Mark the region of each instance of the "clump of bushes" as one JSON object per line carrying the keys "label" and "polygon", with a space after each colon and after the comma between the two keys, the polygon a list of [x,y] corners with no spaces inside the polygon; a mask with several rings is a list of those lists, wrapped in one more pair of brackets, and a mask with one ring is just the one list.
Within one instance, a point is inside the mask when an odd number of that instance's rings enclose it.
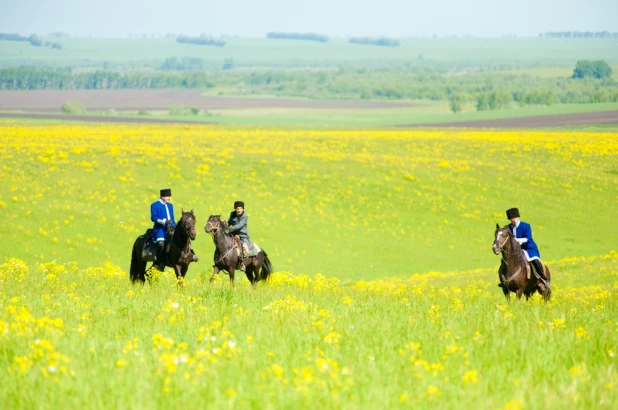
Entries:
{"label": "clump of bushes", "polygon": [[77,101],[67,101],[65,102],[64,102],[61,108],[62,112],[66,114],[77,115],[83,115],[87,113],[87,108],[81,103]]}
{"label": "clump of bushes", "polygon": [[172,116],[196,116],[200,114],[200,109],[195,107],[177,106],[172,106],[169,111],[169,115]]}

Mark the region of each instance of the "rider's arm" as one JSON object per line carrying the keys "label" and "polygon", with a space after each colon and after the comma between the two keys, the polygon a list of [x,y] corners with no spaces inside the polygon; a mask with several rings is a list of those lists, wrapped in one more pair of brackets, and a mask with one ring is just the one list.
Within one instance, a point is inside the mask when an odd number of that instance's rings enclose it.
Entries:
{"label": "rider's arm", "polygon": [[156,202],[151,205],[151,221],[163,225],[165,225],[166,219],[164,218],[162,219],[158,218],[158,216]]}
{"label": "rider's arm", "polygon": [[528,243],[526,242],[532,241],[532,230],[530,225],[528,224],[522,226],[522,236],[524,236],[517,241],[521,244]]}
{"label": "rider's arm", "polygon": [[174,228],[176,228],[176,222],[175,222],[173,206],[170,202],[168,205],[170,213],[171,222],[171,226]]}
{"label": "rider's arm", "polygon": [[243,214],[240,218],[237,224],[229,226],[227,230],[231,233],[235,233],[240,231],[243,227],[247,225],[248,220],[248,216],[244,213]]}

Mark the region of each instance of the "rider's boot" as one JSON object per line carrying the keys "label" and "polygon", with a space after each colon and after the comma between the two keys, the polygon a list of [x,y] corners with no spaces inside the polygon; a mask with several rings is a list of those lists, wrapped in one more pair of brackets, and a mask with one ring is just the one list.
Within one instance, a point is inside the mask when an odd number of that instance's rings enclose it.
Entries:
{"label": "rider's boot", "polygon": [[544,269],[542,263],[539,259],[536,259],[531,261],[532,264],[534,268],[538,274],[540,278],[540,281],[545,285],[549,287],[549,282],[546,276],[545,275]]}
{"label": "rider's boot", "polygon": [[501,265],[499,268],[498,274],[500,282],[497,286],[504,289],[505,287],[504,283],[506,282],[506,278],[503,272],[506,271],[506,266],[504,260],[503,258],[501,261]]}
{"label": "rider's boot", "polygon": [[165,262],[165,245],[164,241],[158,241],[157,244],[157,255],[156,255],[158,266],[158,270],[162,272],[164,271],[166,263]]}
{"label": "rider's boot", "polygon": [[246,258],[247,251],[246,244],[242,243],[241,248],[241,256],[240,254],[241,261],[239,269],[240,270],[244,272],[246,269],[244,262]]}

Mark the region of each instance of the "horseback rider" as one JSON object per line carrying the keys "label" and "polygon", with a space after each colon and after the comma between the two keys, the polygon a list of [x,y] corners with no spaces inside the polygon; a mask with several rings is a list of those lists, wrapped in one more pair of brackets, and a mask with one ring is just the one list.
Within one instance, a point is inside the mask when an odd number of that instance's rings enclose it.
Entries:
{"label": "horseback rider", "polygon": [[151,204],[151,219],[154,224],[152,234],[152,239],[157,245],[157,253],[156,258],[159,265],[158,270],[163,272],[166,264],[165,247],[168,220],[171,225],[174,229],[176,226],[173,207],[171,203],[171,189],[160,189],[160,199]]}
{"label": "horseback rider", "polygon": [[245,272],[245,266],[244,262],[249,252],[249,249],[253,248],[253,244],[249,236],[248,229],[248,217],[244,210],[244,202],[240,201],[235,201],[234,206],[234,211],[231,212],[228,221],[228,231],[230,234],[238,236],[242,245],[240,248],[241,252],[240,258],[241,262],[240,270]]}
{"label": "horseback rider", "polygon": [[526,257],[540,277],[542,282],[546,285],[548,281],[544,271],[543,265],[540,259],[540,253],[537,246],[532,237],[532,228],[529,224],[520,220],[520,214],[518,208],[511,208],[506,211],[507,218],[512,223],[507,226],[511,232],[515,237],[517,241],[520,245]]}

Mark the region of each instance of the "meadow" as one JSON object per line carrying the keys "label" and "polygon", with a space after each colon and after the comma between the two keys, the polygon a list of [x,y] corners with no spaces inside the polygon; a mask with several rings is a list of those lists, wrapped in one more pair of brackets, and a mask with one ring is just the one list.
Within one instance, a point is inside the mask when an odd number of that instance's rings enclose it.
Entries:
{"label": "meadow", "polygon": [[[458,130],[274,127],[211,125],[113,125],[4,120],[0,121],[0,211],[5,222],[0,229],[0,365],[0,402],[11,408],[161,408],[165,407],[284,408],[312,407],[335,408],[485,408],[616,408],[618,404],[616,357],[618,350],[618,257],[616,253],[618,136],[612,130]],[[149,207],[163,187],[172,188],[175,211],[195,209],[199,234],[193,245],[203,260],[192,265],[183,287],[179,287],[170,271],[154,275],[152,285],[132,286],[127,275],[132,244],[150,225]],[[496,285],[499,257],[490,252],[496,223],[506,224],[505,208],[520,208],[523,220],[531,223],[543,257],[552,271],[553,300],[545,306],[537,294],[529,303],[507,303]],[[235,200],[244,199],[252,238],[267,251],[276,271],[271,281],[253,290],[242,277],[233,290],[225,277],[209,285],[213,241],[201,230],[210,214],[227,214]]]}
{"label": "meadow", "polygon": [[[5,119],[0,127],[0,177],[6,189],[0,195],[0,210],[11,223],[0,225],[0,236],[11,239],[5,242],[0,262],[16,257],[30,263],[56,261],[62,263],[74,261],[85,267],[108,261],[128,269],[131,248],[135,238],[151,226],[149,208],[161,188],[172,187],[174,208],[194,209],[202,228],[210,214],[229,215],[234,200],[243,199],[246,204],[252,238],[268,252],[277,269],[310,274],[319,272],[345,279],[371,278],[494,266],[499,261],[490,251],[495,223],[506,224],[505,209],[517,205],[524,219],[532,224],[544,260],[605,254],[615,247],[617,160],[618,142],[614,132],[568,131],[511,131],[282,128],[198,125],[123,125],[22,123]],[[210,268],[209,256],[215,248],[201,227],[194,245],[203,262],[191,268],[189,276]]]}
{"label": "meadow", "polygon": [[554,298],[545,306],[538,296],[528,303],[507,304],[495,286],[495,269],[477,269],[344,284],[333,277],[276,272],[269,283],[252,290],[247,282],[241,282],[232,290],[224,280],[209,286],[202,275],[189,281],[180,289],[170,271],[156,277],[152,286],[131,286],[123,269],[109,262],[87,269],[74,264],[45,263],[34,266],[14,258],[0,266],[0,398],[5,408],[86,408],[96,409],[119,408],[153,409],[165,407],[287,409],[302,407],[339,409],[408,408],[458,409],[463,408],[511,409],[576,408],[615,409],[618,404],[618,320],[618,254],[611,252],[597,257],[567,258],[549,264],[554,276]]}
{"label": "meadow", "polygon": [[401,39],[401,47],[381,47],[350,44],[344,38],[335,38],[326,43],[318,43],[309,41],[273,40],[262,38],[227,38],[225,47],[208,47],[189,44],[177,43],[175,38],[81,38],[43,39],[62,42],[62,49],[58,50],[47,47],[33,47],[27,42],[0,41],[0,66],[43,64],[80,67],[101,67],[105,61],[112,69],[139,69],[147,67],[158,67],[168,57],[190,57],[204,59],[207,67],[220,69],[225,59],[232,59],[235,67],[248,68],[271,67],[319,67],[326,68],[352,66],[378,67],[391,66],[431,66],[438,64],[465,67],[475,66],[496,67],[501,64],[506,64],[513,68],[571,66],[579,59],[602,59],[611,64],[618,64],[615,51],[618,40],[613,39],[505,38],[411,38]]}

